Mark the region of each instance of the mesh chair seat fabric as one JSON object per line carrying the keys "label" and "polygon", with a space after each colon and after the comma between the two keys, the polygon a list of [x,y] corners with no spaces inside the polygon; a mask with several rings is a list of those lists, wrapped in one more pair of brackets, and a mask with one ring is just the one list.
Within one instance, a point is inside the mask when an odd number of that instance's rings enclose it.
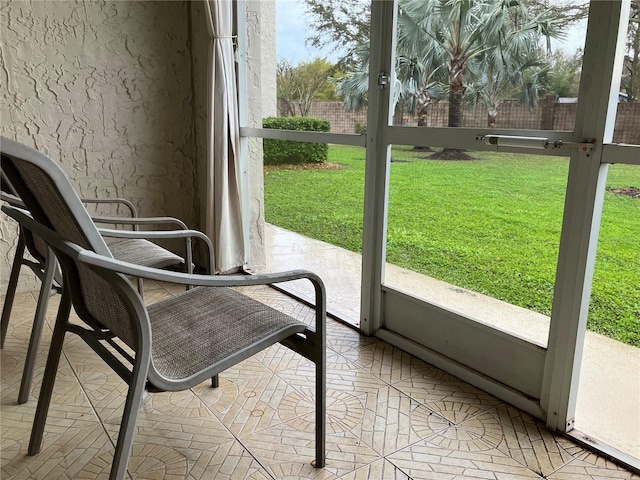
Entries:
{"label": "mesh chair seat fabric", "polygon": [[143,239],[126,239],[105,237],[105,240],[112,254],[116,259],[149,267],[160,268],[172,265],[179,265],[184,263],[183,258],[165,249],[150,241]]}
{"label": "mesh chair seat fabric", "polygon": [[274,309],[229,288],[212,288],[198,287],[152,305],[148,309],[152,332],[152,358],[155,370],[167,379],[179,379],[191,376],[216,363],[256,345],[272,345],[274,336],[282,339],[305,330],[306,325]]}

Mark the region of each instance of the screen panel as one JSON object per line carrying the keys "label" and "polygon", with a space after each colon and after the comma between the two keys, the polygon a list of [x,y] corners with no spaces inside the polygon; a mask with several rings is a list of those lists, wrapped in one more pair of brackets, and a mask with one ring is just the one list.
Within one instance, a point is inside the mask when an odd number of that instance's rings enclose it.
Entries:
{"label": "screen panel", "polygon": [[561,157],[540,157],[535,155],[491,152],[467,152],[471,160],[433,160],[428,158],[429,152],[405,146],[393,146],[391,163],[385,285],[401,290],[543,346],[547,341],[566,185],[568,160]]}
{"label": "screen panel", "polygon": [[576,429],[629,455],[637,458],[640,447],[640,412],[637,407],[640,402],[640,384],[637,380],[640,367],[640,248],[640,165],[610,165],[609,170],[597,251],[582,365],[576,405],[575,424]]}

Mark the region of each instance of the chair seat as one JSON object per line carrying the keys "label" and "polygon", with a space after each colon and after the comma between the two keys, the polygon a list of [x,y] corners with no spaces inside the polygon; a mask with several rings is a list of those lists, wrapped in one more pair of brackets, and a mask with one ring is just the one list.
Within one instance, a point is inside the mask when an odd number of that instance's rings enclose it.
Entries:
{"label": "chair seat", "polygon": [[220,371],[233,357],[233,364],[293,334],[305,331],[306,325],[274,309],[229,288],[219,287],[214,288],[198,287],[152,305],[148,309],[152,332],[152,358],[155,370],[167,379],[185,379],[215,365],[221,365]]}
{"label": "chair seat", "polygon": [[165,249],[154,243],[144,239],[131,239],[113,238],[105,237],[105,241],[114,257],[119,260],[138,264],[144,266],[158,268],[162,268],[173,265],[180,265],[184,263],[183,258]]}

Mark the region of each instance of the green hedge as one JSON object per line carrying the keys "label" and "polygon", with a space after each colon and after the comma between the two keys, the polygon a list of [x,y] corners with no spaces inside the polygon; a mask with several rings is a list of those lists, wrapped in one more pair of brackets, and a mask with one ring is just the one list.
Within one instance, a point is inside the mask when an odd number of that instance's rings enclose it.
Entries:
{"label": "green hedge", "polygon": [[[326,161],[328,156],[328,145],[323,143],[300,142],[284,140],[264,139],[264,165],[270,165],[315,163],[321,163]],[[263,120],[263,128],[326,132],[330,131],[330,123],[326,120],[309,117],[268,117]]]}

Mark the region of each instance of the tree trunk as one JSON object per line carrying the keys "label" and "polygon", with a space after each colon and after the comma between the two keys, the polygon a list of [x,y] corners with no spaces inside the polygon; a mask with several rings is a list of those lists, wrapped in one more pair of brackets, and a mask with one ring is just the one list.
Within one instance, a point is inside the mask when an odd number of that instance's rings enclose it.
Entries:
{"label": "tree trunk", "polygon": [[487,110],[487,126],[490,128],[495,128],[496,126],[496,122],[498,110],[497,107],[493,106],[489,106]]}
{"label": "tree trunk", "polygon": [[461,59],[454,58],[452,59],[449,71],[449,101],[448,124],[449,127],[462,127],[463,114],[462,107],[464,80],[464,67],[461,63]]}
{"label": "tree trunk", "polygon": [[428,126],[428,105],[430,104],[426,103],[428,104],[420,104],[416,111],[418,119],[417,122],[417,126]]}
{"label": "tree trunk", "polygon": [[[419,106],[416,113],[418,118],[417,125],[419,127],[428,127],[428,109],[429,103],[424,104]],[[413,151],[426,152],[431,152],[432,150],[427,146],[421,146],[417,145],[413,147]]]}
{"label": "tree trunk", "polygon": [[[464,81],[464,59],[453,57],[449,66],[449,100],[448,127],[462,127],[463,112],[462,108]],[[454,160],[471,160],[475,158],[465,153],[463,149],[444,148],[444,149],[429,156],[429,159]]]}

